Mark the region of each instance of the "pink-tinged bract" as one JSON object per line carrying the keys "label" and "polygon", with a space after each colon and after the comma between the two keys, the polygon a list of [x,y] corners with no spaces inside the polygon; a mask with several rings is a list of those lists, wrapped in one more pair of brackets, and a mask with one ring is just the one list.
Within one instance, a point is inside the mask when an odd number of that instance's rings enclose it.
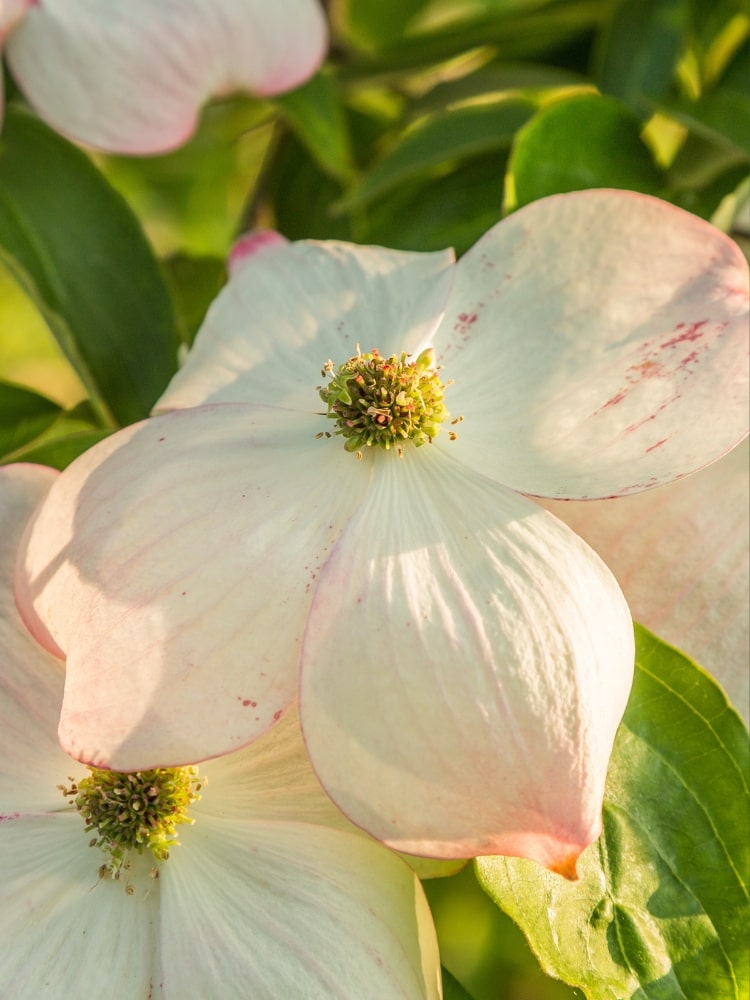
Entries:
{"label": "pink-tinged bract", "polygon": [[747,441],[705,469],[661,489],[629,497],[590,502],[545,501],[544,505],[586,539],[611,568],[627,596],[634,618],[696,660],[723,685],[737,711],[750,721],[750,562],[748,558],[750,527],[750,457]]}
{"label": "pink-tinged bract", "polygon": [[292,90],[314,74],[323,60],[327,46],[327,25],[318,0],[285,0],[281,5],[259,0],[158,0],[46,0],[28,6],[5,40],[5,54],[15,79],[40,116],[62,134],[107,151],[137,154],[164,152],[186,141],[195,129],[200,108],[209,98],[241,90],[266,97]]}

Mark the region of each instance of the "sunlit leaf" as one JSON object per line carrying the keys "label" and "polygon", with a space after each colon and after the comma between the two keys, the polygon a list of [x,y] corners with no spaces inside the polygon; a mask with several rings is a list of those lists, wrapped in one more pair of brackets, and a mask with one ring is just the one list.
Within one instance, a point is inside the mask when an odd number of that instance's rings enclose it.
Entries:
{"label": "sunlit leaf", "polygon": [[0,243],[4,263],[34,301],[101,413],[126,424],[145,416],[175,370],[175,322],[168,293],[156,261],[136,219],[84,154],[23,111],[8,108],[0,140]]}
{"label": "sunlit leaf", "polygon": [[509,98],[484,104],[466,106],[438,113],[421,121],[404,133],[390,151],[371,168],[342,202],[343,207],[350,208],[362,204],[405,181],[436,166],[509,146],[514,134],[534,113],[536,106],[531,100]]}
{"label": "sunlit leaf", "polygon": [[424,114],[445,108],[450,105],[475,99],[498,100],[502,97],[517,96],[528,96],[560,88],[570,88],[586,85],[586,79],[579,74],[558,66],[541,63],[523,62],[494,62],[466,75],[440,82],[412,103],[412,111]]}
{"label": "sunlit leaf", "polygon": [[547,972],[581,988],[594,1000],[741,1000],[750,986],[750,954],[747,945],[750,838],[748,800],[750,749],[747,731],[715,682],[691,661],[644,630],[638,629],[637,670],[633,693],[616,740],[605,796],[603,836],[579,860],[580,882],[569,883],[529,862],[499,858],[481,859],[477,864],[479,878],[492,898],[518,922]]}
{"label": "sunlit leaf", "polygon": [[636,115],[617,99],[593,94],[578,94],[544,106],[519,132],[513,146],[509,171],[511,182],[506,199],[506,209],[513,209],[550,194],[582,189],[606,187],[630,189],[652,194],[660,193],[665,184],[665,179],[640,136],[641,125]]}
{"label": "sunlit leaf", "polygon": [[[443,4],[438,17],[430,18],[421,13],[405,32],[388,33],[388,38],[382,40],[375,65],[380,72],[423,66],[454,57],[456,53],[485,46],[494,46],[505,61],[535,59],[551,50],[559,49],[598,26],[607,16],[617,0],[520,0],[514,3],[498,0],[489,4]],[[382,0],[367,0],[378,6]]]}
{"label": "sunlit leaf", "polygon": [[304,143],[323,170],[336,178],[345,179],[351,176],[354,169],[345,113],[335,81],[330,75],[321,72],[301,87],[277,98],[276,103],[300,140]]}
{"label": "sunlit leaf", "polygon": [[411,22],[419,12],[429,4],[429,0],[340,0],[333,4],[332,18],[334,26],[339,33],[345,35],[349,41],[364,49],[378,49],[387,47],[402,38]]}
{"label": "sunlit leaf", "polygon": [[107,177],[143,221],[148,236],[160,257],[181,253],[194,256],[225,255],[237,233],[238,219],[260,176],[274,132],[273,109],[268,102],[241,95],[208,104],[203,111],[197,131],[186,144],[169,153],[150,157],[108,156],[98,158]]}

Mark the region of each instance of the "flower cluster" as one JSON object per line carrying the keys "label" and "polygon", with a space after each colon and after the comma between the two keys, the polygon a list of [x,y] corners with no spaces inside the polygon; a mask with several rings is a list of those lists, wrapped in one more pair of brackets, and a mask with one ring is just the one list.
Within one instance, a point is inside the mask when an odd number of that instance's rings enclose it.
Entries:
{"label": "flower cluster", "polygon": [[[271,230],[243,236],[229,258],[230,279],[211,307],[185,362],[147,419],[113,433],[61,472],[23,463],[0,469],[0,932],[0,984],[21,1000],[42,996],[221,997],[439,1000],[442,980],[435,930],[416,871],[492,853],[528,858],[573,881],[581,853],[599,837],[607,766],[634,676],[633,624],[622,586],[645,623],[710,656],[747,649],[747,518],[747,466],[737,445],[748,433],[748,274],[738,247],[710,225],[653,197],[599,188],[542,198],[495,225],[457,262],[451,250],[423,254],[333,241],[289,241]],[[0,44],[20,91],[39,116],[65,135],[103,151],[143,154],[169,151],[189,139],[206,100],[241,90],[264,98],[296,88],[314,74],[324,58],[328,24],[319,0],[0,0]],[[700,536],[686,559],[685,532]]]}

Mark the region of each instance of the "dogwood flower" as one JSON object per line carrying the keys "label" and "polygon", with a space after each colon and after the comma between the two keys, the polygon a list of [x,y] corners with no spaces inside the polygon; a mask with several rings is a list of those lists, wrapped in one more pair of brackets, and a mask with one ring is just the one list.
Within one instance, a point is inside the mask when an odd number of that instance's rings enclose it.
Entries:
{"label": "dogwood flower", "polygon": [[602,561],[573,532],[522,493],[579,499],[631,494],[677,479],[717,458],[747,433],[747,269],[736,246],[711,226],[658,200],[627,192],[598,190],[551,197],[528,206],[491,229],[456,265],[450,251],[422,254],[335,243],[288,243],[263,236],[256,253],[246,244],[189,357],[148,421],[119,431],[64,471],[31,526],[18,573],[17,597],[27,624],[48,650],[68,660],[60,733],[65,749],[92,765],[129,770],[207,758],[254,740],[274,724],[299,692],[302,728],[315,770],[329,794],[353,821],[400,851],[443,858],[498,853],[529,857],[572,877],[579,853],[598,836],[607,761],[631,685],[634,655],[631,617],[621,591]]}
{"label": "dogwood flower", "polygon": [[318,0],[285,0],[281,5],[259,0],[160,0],[159,4],[146,0],[0,0],[0,37],[10,69],[24,94],[43,119],[62,133],[103,150],[135,154],[164,152],[185,142],[194,131],[200,107],[208,98],[243,89],[261,96],[279,94],[300,85],[319,68],[327,47],[327,26]]}
{"label": "dogwood flower", "polygon": [[32,642],[16,612],[10,587],[15,546],[28,515],[49,486],[54,473],[36,465],[0,469],[0,645],[0,977],[5,995],[30,1000],[43,996],[276,998],[287,997],[438,998],[441,994],[439,961],[433,924],[420,884],[405,862],[362,834],[341,829],[345,822],[324,795],[308,764],[294,709],[262,739],[245,749],[194,768],[162,769],[126,774],[86,769],[62,752],[54,736],[65,674],[59,662]]}
{"label": "dogwood flower", "polygon": [[750,717],[750,563],[749,559],[750,459],[746,442],[701,472],[655,491],[617,499],[582,502],[545,501],[544,505],[574,529],[603,557],[623,588],[635,618],[676,647],[687,653],[717,678],[746,722]]}

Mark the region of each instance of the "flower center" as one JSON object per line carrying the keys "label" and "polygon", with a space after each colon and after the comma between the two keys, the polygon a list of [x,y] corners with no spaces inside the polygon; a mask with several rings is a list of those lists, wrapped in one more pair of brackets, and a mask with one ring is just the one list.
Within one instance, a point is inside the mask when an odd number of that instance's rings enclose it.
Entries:
{"label": "flower center", "polygon": [[86,831],[96,831],[96,835],[90,842],[90,846],[97,846],[109,856],[107,863],[100,868],[100,875],[106,873],[118,880],[132,853],[142,854],[149,849],[157,862],[164,862],[169,856],[170,848],[179,844],[175,828],[181,824],[192,824],[193,820],[187,816],[187,808],[199,798],[202,785],[193,766],[126,773],[89,768],[90,775],[78,782],[69,777],[70,787],[59,786],[65,797],[71,800],[84,820]]}
{"label": "flower center", "polygon": [[[327,417],[336,421],[335,434],[345,437],[344,446],[347,451],[361,453],[361,448],[376,446],[386,449],[395,448],[401,453],[401,445],[409,441],[419,446],[432,441],[449,414],[443,403],[443,394],[446,387],[439,379],[432,349],[425,350],[412,362],[406,353],[384,359],[375,348],[369,353],[362,354],[358,347],[356,355],[337,367],[329,360],[324,367],[322,376],[331,375],[331,381],[318,389],[321,399],[327,404]],[[327,431],[317,436],[331,436]]]}

